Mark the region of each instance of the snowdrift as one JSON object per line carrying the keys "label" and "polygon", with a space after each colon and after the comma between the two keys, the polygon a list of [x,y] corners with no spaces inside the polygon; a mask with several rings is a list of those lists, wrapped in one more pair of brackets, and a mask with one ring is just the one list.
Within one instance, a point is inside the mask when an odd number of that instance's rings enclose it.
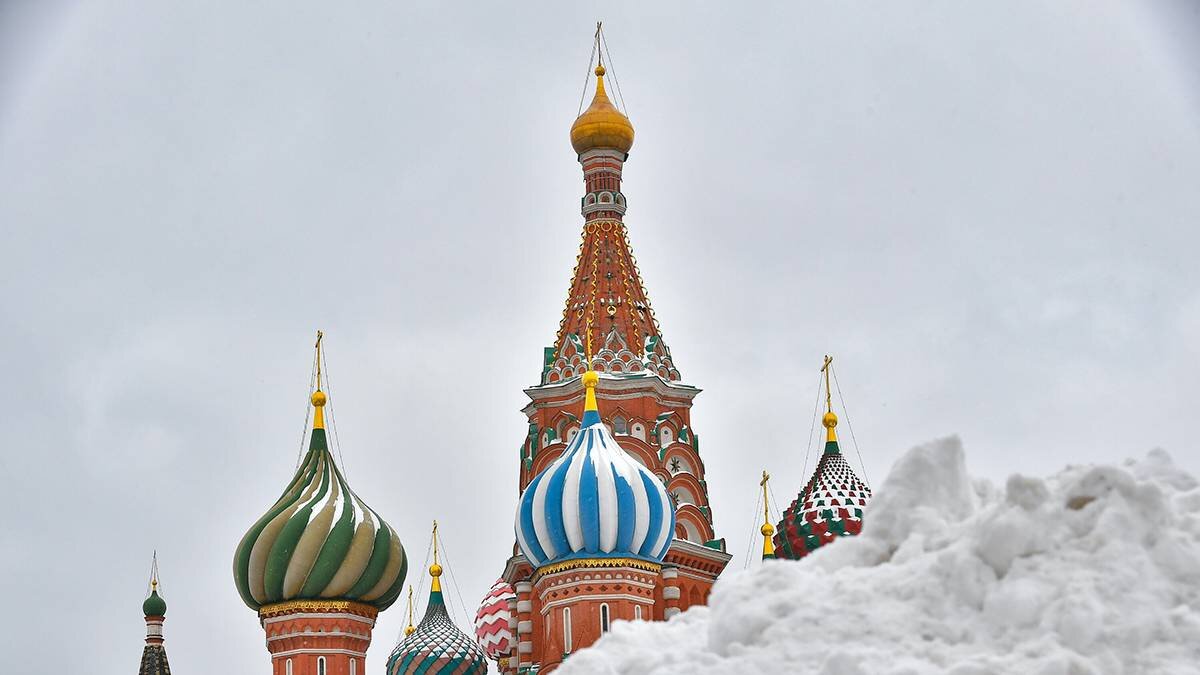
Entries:
{"label": "snowdrift", "polygon": [[810,673],[822,675],[1191,675],[1200,673],[1200,486],[1161,450],[1121,466],[1072,466],[1047,480],[1013,475],[1003,488],[968,478],[961,443],[954,437],[912,449],[897,463],[867,509],[862,536],[842,539],[799,562],[774,561],[718,582],[708,607],[696,607],[667,622],[620,622],[592,648],[573,654],[559,672],[563,675],[761,673]]}

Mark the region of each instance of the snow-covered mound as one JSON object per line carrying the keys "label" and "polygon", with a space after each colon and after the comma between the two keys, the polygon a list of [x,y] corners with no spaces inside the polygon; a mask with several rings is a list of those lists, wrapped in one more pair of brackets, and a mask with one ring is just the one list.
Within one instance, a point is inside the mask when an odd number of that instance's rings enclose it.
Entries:
{"label": "snow-covered mound", "polygon": [[601,674],[810,673],[825,675],[1092,675],[1176,675],[1200,673],[1200,486],[1161,450],[1121,466],[1073,466],[1048,479],[1010,476],[1004,489],[968,477],[960,441],[952,438],[914,448],[898,462],[866,512],[863,535],[840,540],[799,562],[773,561],[718,583],[708,607],[696,607],[666,623],[620,622],[595,647],[573,654],[559,672],[563,675]]}

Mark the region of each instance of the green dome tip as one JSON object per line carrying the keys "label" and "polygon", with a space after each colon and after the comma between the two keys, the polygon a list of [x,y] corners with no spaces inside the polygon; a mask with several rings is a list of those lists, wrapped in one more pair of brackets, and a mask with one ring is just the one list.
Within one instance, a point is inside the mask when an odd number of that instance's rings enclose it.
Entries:
{"label": "green dome tip", "polygon": [[149,597],[144,602],[142,608],[145,616],[165,616],[167,605],[164,599],[158,594],[156,589],[153,589]]}

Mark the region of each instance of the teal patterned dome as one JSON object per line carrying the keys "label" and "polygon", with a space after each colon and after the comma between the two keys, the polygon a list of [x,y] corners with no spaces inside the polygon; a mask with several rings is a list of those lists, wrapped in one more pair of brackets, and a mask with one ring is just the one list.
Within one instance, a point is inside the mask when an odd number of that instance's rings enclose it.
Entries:
{"label": "teal patterned dome", "polygon": [[448,614],[440,587],[435,583],[426,612],[417,628],[399,644],[387,660],[386,675],[423,675],[431,673],[443,673],[457,675],[487,675],[488,664],[484,653],[473,638],[469,637],[455,626]]}
{"label": "teal patterned dome", "polygon": [[237,588],[246,606],[259,611],[264,605],[296,600],[351,600],[383,610],[392,605],[401,592],[407,570],[406,553],[395,531],[354,493],[335,464],[327,444],[323,415],[326,396],[318,386],[311,399],[316,409],[309,451],[281,497],[247,532],[236,549],[233,570]]}

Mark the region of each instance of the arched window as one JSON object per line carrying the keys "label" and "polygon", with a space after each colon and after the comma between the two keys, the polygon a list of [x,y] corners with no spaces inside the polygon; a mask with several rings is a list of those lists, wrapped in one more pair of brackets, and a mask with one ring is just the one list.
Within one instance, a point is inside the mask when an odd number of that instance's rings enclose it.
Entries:
{"label": "arched window", "polygon": [[351,658],[350,662],[349,671],[349,675],[357,675],[356,660]]}
{"label": "arched window", "polygon": [[614,433],[620,435],[628,435],[628,424],[625,418],[621,416],[617,416],[613,421]]}
{"label": "arched window", "polygon": [[568,431],[566,436],[566,440],[568,443],[571,442],[578,432],[580,428],[572,426]]}
{"label": "arched window", "polygon": [[604,603],[600,605],[600,624],[602,633],[609,631],[610,625],[610,612],[608,604]]}
{"label": "arched window", "polygon": [[641,605],[636,605],[634,614],[635,620],[642,620],[643,616],[643,611]]}
{"label": "arched window", "polygon": [[291,658],[287,658],[285,665],[285,671],[286,675],[293,675],[293,662]]}
{"label": "arched window", "polygon": [[673,430],[668,426],[663,426],[659,433],[661,445],[664,448],[668,446],[672,443],[674,435]]}
{"label": "arched window", "polygon": [[642,441],[646,441],[646,433],[645,428],[642,424],[638,423],[634,423],[632,426],[632,435]]}
{"label": "arched window", "polygon": [[326,660],[324,656],[320,656],[317,660],[317,675],[326,675]]}
{"label": "arched window", "polygon": [[564,653],[571,654],[572,648],[571,608],[563,608],[563,621],[564,643]]}

